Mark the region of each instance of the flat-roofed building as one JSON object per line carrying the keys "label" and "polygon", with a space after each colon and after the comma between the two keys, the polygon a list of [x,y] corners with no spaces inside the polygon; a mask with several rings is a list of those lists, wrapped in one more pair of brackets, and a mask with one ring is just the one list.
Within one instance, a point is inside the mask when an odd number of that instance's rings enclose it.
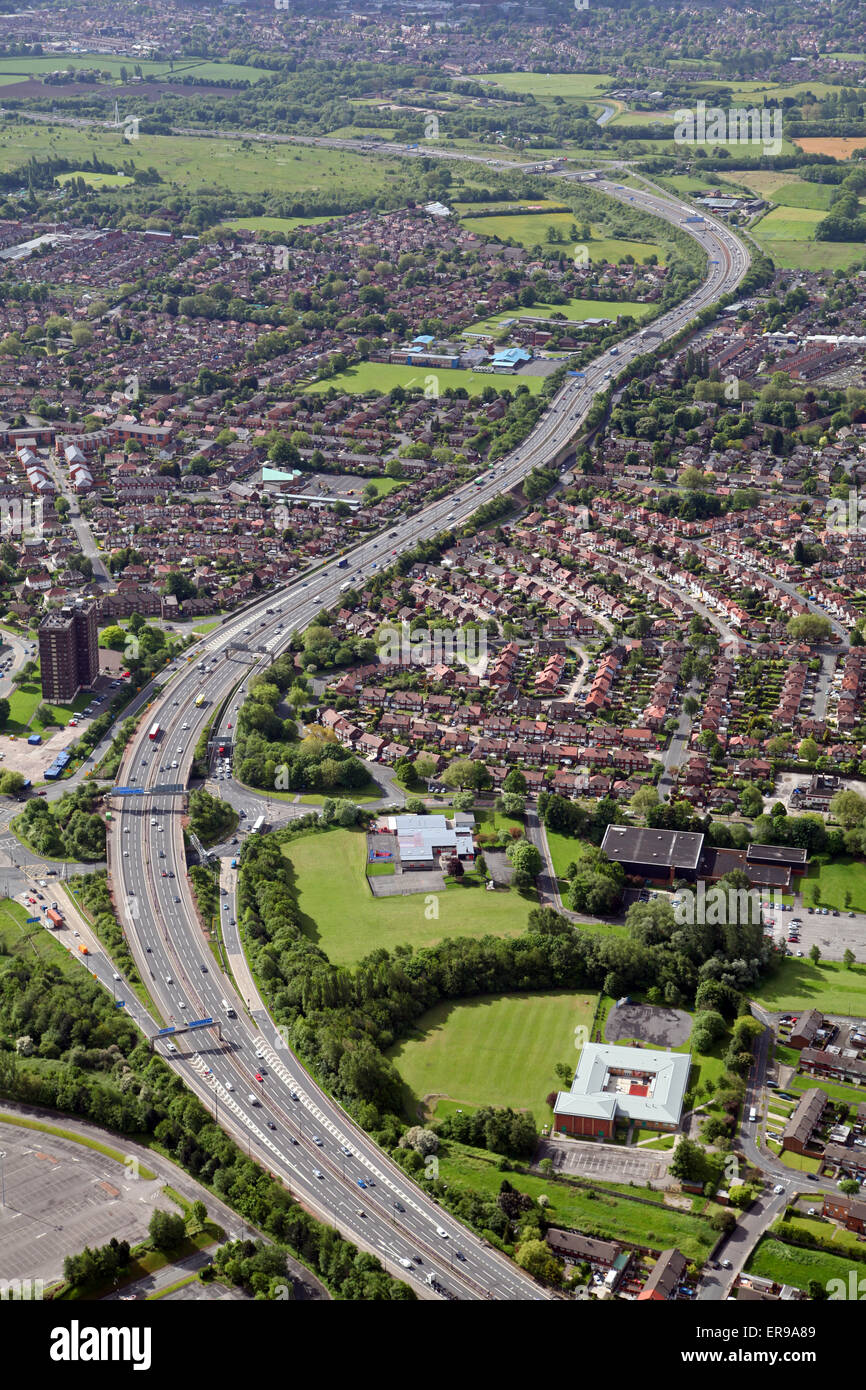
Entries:
{"label": "flat-roofed building", "polygon": [[609,860],[621,863],[626,874],[650,880],[673,883],[678,877],[692,882],[696,879],[704,843],[704,835],[700,833],[649,828],[608,825],[601,847]]}
{"label": "flat-roofed building", "polygon": [[691,1065],[691,1054],[654,1051],[644,1049],[586,1042],[582,1048],[571,1090],[558,1093],[554,1107],[554,1127],[560,1133],[584,1137],[613,1138],[617,1120],[635,1121],[645,1128],[674,1131],[678,1128]]}

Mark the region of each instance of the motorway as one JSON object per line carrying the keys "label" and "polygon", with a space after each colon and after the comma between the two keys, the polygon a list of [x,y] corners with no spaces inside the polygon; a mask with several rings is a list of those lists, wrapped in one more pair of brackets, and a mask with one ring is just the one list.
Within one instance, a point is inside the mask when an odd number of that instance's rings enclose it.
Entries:
{"label": "motorway", "polygon": [[[375,574],[405,549],[465,521],[479,505],[516,485],[530,468],[548,461],[562,462],[596,394],[607,387],[620,367],[648,349],[639,333],[602,356],[579,377],[569,377],[530,436],[476,486],[473,482],[356,547],[344,569],[334,560],[226,621],[159,675],[169,681],[126,753],[118,782],[145,794],[114,799],[116,814],[109,827],[109,863],[115,901],[142,976],[166,1019],[219,1019],[222,1042],[211,1028],[179,1037],[176,1052],[162,1039],[155,1045],[228,1130],[308,1207],[426,1296],[425,1276],[434,1272],[446,1298],[545,1299],[549,1294],[451,1217],[396,1167],[315,1083],[269,1023],[260,1031],[217,967],[200,928],[185,864],[181,816],[193,752],[203,725],[227,699],[241,698],[249,673],[268,664],[322,607],[333,605],[343,584]],[[685,227],[705,248],[711,261],[706,281],[688,299],[654,323],[654,332],[671,337],[703,307],[737,286],[748,266],[748,254],[728,228],[709,220]],[[592,186],[679,225],[690,211],[675,200],[601,180]],[[158,720],[161,734],[151,742],[147,728]],[[237,1017],[228,1018],[223,999],[234,1005]]]}

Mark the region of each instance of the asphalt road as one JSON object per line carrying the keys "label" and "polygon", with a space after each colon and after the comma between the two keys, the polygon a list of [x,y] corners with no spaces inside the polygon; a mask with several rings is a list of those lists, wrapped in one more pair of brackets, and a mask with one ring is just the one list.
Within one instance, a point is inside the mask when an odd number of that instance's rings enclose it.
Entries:
{"label": "asphalt road", "polygon": [[[531,435],[477,487],[473,482],[357,547],[343,569],[334,561],[230,618],[160,675],[169,684],[127,751],[118,782],[141,794],[117,798],[109,835],[109,863],[116,902],[140,970],[165,1017],[178,1021],[211,1017],[221,1023],[221,1041],[212,1028],[179,1037],[173,1054],[163,1040],[155,1045],[216,1114],[223,1125],[313,1210],[423,1293],[423,1277],[432,1270],[451,1298],[542,1299],[550,1295],[454,1220],[397,1168],[313,1081],[267,1019],[250,1019],[216,965],[199,927],[186,872],[180,813],[194,749],[202,726],[226,698],[232,702],[253,671],[269,663],[322,607],[337,600],[341,586],[384,569],[402,550],[466,520],[479,505],[517,484],[533,465],[564,459],[591,403],[622,365],[647,349],[637,333],[614,352],[604,354],[579,378],[570,376]],[[664,337],[675,333],[701,308],[736,286],[748,266],[748,254],[728,229],[709,220],[686,227],[707,249],[712,261],[706,283],[653,325]],[[690,210],[654,193],[628,190],[601,180],[594,186],[679,225]],[[147,728],[158,720],[161,734],[151,742]],[[228,1018],[223,999],[234,1005],[238,1017]],[[422,1259],[408,1271],[399,1262]]]}

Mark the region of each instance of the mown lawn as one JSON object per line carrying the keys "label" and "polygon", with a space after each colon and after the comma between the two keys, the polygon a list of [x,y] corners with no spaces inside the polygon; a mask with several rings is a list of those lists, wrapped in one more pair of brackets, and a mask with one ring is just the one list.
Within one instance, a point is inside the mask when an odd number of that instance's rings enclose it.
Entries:
{"label": "mown lawn", "polygon": [[501,313],[470,326],[466,333],[488,332],[493,333],[500,331],[504,323],[512,319],[539,318],[548,318],[555,315],[561,315],[570,322],[581,322],[590,318],[616,318],[627,315],[637,319],[642,319],[653,310],[653,304],[634,301],[622,301],[583,299],[575,299],[563,304],[547,304],[537,303],[528,307],[521,307]]}
{"label": "mown lawn", "polygon": [[747,1272],[807,1291],[810,1280],[815,1280],[826,1286],[831,1279],[841,1279],[847,1284],[850,1269],[855,1268],[859,1277],[863,1272],[863,1266],[841,1257],[821,1251],[788,1245],[770,1236],[764,1236],[747,1263]]}
{"label": "mown lawn", "polygon": [[[802,890],[805,903],[814,905],[814,888],[818,887],[820,894],[819,905],[844,910],[866,911],[866,863],[845,855],[829,863],[812,863],[803,881]],[[851,895],[850,904],[846,903],[846,893]]]}
{"label": "mown lawn", "polygon": [[774,1011],[795,1011],[808,1007],[821,1007],[825,1012],[851,1016],[866,1016],[866,966],[856,965],[849,970],[840,962],[822,961],[816,965],[805,956],[803,959],[789,958],[780,963],[774,974],[752,991],[752,996],[757,1002]]}
{"label": "mown lawn", "polygon": [[[549,1198],[548,1215],[553,1225],[579,1229],[585,1235],[643,1245],[659,1251],[675,1246],[690,1260],[703,1261],[718,1238],[706,1219],[653,1202],[652,1206],[630,1200],[613,1192],[604,1192],[512,1172],[506,1176],[514,1188],[535,1198],[543,1194]],[[489,1196],[498,1195],[503,1177],[497,1166],[498,1157],[449,1143],[439,1159],[439,1176],[450,1185],[483,1192]]]}
{"label": "mown lawn", "polygon": [[440,393],[448,387],[463,387],[473,394],[482,392],[488,385],[497,391],[509,390],[513,392],[517,384],[526,385],[532,394],[537,394],[543,384],[544,377],[521,374],[501,376],[490,373],[477,373],[469,369],[450,368],[371,362],[361,362],[334,376],[312,383],[306,390],[311,393],[323,392],[334,386],[351,394],[371,392],[388,393],[397,386],[426,388],[428,377],[435,376]]}
{"label": "mown lawn", "polygon": [[573,238],[571,229],[576,224],[579,229],[582,221],[576,213],[507,214],[502,216],[465,218],[461,221],[465,228],[487,238],[512,239],[528,249],[538,245],[546,246],[548,229],[553,228],[560,236],[566,256],[573,257],[575,245],[586,245],[590,262],[605,261],[616,263],[630,253],[639,264],[645,262],[650,255],[655,255],[661,265],[665,260],[665,253],[658,243],[631,239],[611,238],[604,235],[604,229],[592,225],[590,241],[584,242],[579,235]]}
{"label": "mown lawn", "polygon": [[305,932],[336,964],[351,965],[378,948],[392,949],[401,944],[427,946],[452,936],[517,935],[524,931],[534,901],[513,891],[489,893],[479,887],[450,887],[437,894],[416,892],[408,896],[374,899],[366,880],[365,833],[343,829],[290,841],[282,849],[293,865],[297,876],[298,904]]}
{"label": "mown lawn", "polygon": [[30,912],[21,904],[11,899],[1,899],[0,904],[0,944],[5,950],[0,956],[0,970],[10,966],[17,957],[33,960],[36,956],[57,966],[63,973],[73,977],[77,976],[79,965],[59,943],[48,929],[40,924],[27,924],[27,916],[39,916],[35,908]]}
{"label": "mown lawn", "polygon": [[[595,1013],[597,994],[559,992],[490,996],[441,1003],[419,1018],[411,1037],[397,1045],[389,1054],[407,1086],[407,1115],[417,1116],[419,1102],[440,1096],[472,1109],[488,1104],[530,1110],[540,1124],[550,1119],[545,1096],[564,1085],[553,1072],[557,1062],[576,1066],[578,1055],[575,1044],[587,1036]],[[576,1036],[575,1029],[586,1028],[586,1034]]]}

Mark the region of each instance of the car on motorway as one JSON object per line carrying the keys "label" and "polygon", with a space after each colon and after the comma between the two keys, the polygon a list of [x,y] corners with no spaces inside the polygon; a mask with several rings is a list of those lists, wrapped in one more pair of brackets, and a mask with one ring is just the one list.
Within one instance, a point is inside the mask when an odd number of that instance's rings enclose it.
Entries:
{"label": "car on motorway", "polygon": [[312,1171],[314,1177],[318,1179],[323,1179],[324,1175],[319,1169],[314,1167]]}
{"label": "car on motorway", "polygon": [[230,1092],[234,1090],[234,1087],[231,1081],[227,1080],[225,1083],[225,1089]]}
{"label": "car on motorway", "polygon": [[323,1147],[323,1141],[319,1135],[313,1135],[312,1138],[314,1143],[319,1147]]}
{"label": "car on motorway", "polygon": [[781,1194],[786,1190],[782,1184],[776,1184],[773,1188],[773,1192],[777,1195]]}
{"label": "car on motorway", "polygon": [[352,1151],[347,1145],[341,1145],[341,1151],[347,1156],[352,1156]]}
{"label": "car on motorway", "polygon": [[366,1190],[368,1185],[366,1181],[361,1178],[357,1178],[357,1185],[361,1188]]}
{"label": "car on motorway", "polygon": [[270,1130],[275,1131],[277,1127],[275,1123],[271,1120],[267,1120],[267,1126]]}
{"label": "car on motorway", "polygon": [[173,1054],[177,1052],[177,1048],[174,1043],[169,1042],[167,1045],[168,1052]]}
{"label": "car on motorway", "polygon": [[440,1226],[436,1226],[436,1235],[443,1239],[449,1239],[449,1233],[445,1229]]}
{"label": "car on motorway", "polygon": [[412,1270],[413,1266],[411,1261],[409,1259],[401,1257],[398,1261],[401,1267],[408,1270]]}

